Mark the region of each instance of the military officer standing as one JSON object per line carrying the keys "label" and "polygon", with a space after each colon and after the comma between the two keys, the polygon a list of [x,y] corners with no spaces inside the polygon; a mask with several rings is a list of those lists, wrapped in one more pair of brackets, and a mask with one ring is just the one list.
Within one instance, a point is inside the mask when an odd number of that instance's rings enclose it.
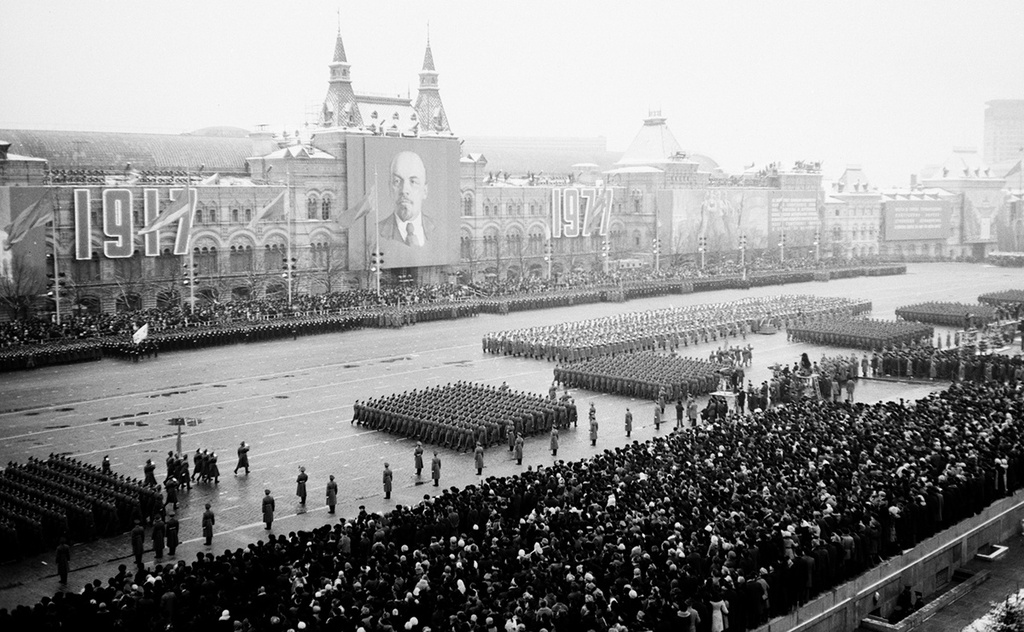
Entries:
{"label": "military officer standing", "polygon": [[275,505],[275,501],[269,489],[265,489],[265,495],[262,500],[262,516],[266,526],[266,530],[270,530],[272,528],[272,524],[274,517]]}
{"label": "military officer standing", "polygon": [[385,499],[390,499],[391,495],[393,478],[393,473],[389,467],[389,463],[385,463],[382,477],[382,481],[385,494]]}
{"label": "military officer standing", "polygon": [[439,481],[441,473],[441,460],[439,456],[437,451],[434,451],[431,467],[431,475],[434,482],[435,487],[439,486]]}
{"label": "military officer standing", "polygon": [[329,514],[334,514],[336,509],[338,488],[334,475],[330,475],[326,488],[326,503],[329,509]]}
{"label": "military officer standing", "polygon": [[628,439],[631,435],[632,426],[633,420],[633,416],[629,408],[627,407],[625,414],[624,424],[626,436]]}
{"label": "military officer standing", "polygon": [[306,474],[304,466],[299,466],[299,473],[296,481],[297,485],[296,490],[296,495],[299,497],[301,505],[305,505],[307,495],[306,484],[308,480],[308,475]]}
{"label": "military officer standing", "polygon": [[423,459],[423,455],[424,451],[422,441],[419,441],[414,451],[414,463],[417,477],[421,477],[421,473],[424,464]]}

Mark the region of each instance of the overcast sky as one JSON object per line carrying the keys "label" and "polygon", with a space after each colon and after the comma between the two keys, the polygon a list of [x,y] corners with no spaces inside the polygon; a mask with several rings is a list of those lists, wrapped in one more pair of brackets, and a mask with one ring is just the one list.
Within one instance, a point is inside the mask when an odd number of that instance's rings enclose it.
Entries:
{"label": "overcast sky", "polygon": [[822,160],[827,177],[837,177],[847,164],[861,164],[876,185],[903,184],[926,164],[941,162],[955,145],[981,147],[985,101],[1024,97],[1024,1],[1008,0],[742,2],[638,1],[416,1],[408,0],[271,2],[260,0],[175,1],[1,0],[0,5],[0,127],[177,133],[217,125],[295,130],[314,115],[323,99],[339,20],[356,91],[415,95],[429,25],[442,97],[456,135],[605,136],[610,150],[625,150],[650,109],[660,109],[682,147],[714,157],[728,172],[773,161]]}

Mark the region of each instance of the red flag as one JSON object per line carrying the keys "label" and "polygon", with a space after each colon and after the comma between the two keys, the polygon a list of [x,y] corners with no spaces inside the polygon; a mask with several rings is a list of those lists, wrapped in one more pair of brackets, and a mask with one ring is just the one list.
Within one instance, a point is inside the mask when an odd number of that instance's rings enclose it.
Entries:
{"label": "red flag", "polygon": [[375,183],[366,194],[358,201],[356,205],[348,210],[345,214],[353,213],[350,223],[353,223],[364,216],[375,207],[377,194]]}
{"label": "red flag", "polygon": [[287,188],[279,194],[268,204],[257,211],[248,225],[249,230],[254,230],[259,220],[271,214],[279,211],[283,213],[285,209],[284,202]]}
{"label": "red flag", "polygon": [[7,234],[7,240],[8,246],[12,246],[25,238],[32,229],[43,226],[53,220],[53,210],[51,205],[41,203],[47,190],[39,187],[38,193],[32,201],[28,202],[24,208],[19,211],[12,207],[9,209],[10,221],[3,229]]}
{"label": "red flag", "polygon": [[180,219],[187,214],[192,212],[194,207],[190,187],[179,193],[178,199],[174,200],[164,212],[156,217],[151,223],[147,225],[139,231],[140,235],[151,233],[166,227]]}

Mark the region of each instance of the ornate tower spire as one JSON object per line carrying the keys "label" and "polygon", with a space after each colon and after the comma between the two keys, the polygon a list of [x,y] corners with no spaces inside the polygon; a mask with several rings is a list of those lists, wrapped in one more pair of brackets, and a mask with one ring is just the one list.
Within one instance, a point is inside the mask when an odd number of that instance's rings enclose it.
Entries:
{"label": "ornate tower spire", "polygon": [[329,87],[321,112],[320,125],[326,127],[359,127],[363,124],[353,91],[350,73],[350,65],[347,60],[339,25],[336,41],[333,60],[329,66],[330,70]]}
{"label": "ornate tower spire", "polygon": [[435,133],[452,134],[439,92],[438,81],[438,74],[435,69],[428,32],[427,42],[422,70],[419,74],[419,90],[415,107],[421,133]]}

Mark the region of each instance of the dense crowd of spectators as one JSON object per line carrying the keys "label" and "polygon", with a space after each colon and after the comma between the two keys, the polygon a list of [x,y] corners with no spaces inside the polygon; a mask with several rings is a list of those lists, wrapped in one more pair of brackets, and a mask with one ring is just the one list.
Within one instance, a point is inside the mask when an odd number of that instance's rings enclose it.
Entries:
{"label": "dense crowd of spectators", "polygon": [[1024,396],[1018,382],[964,382],[914,403],[858,404],[809,401],[705,425],[608,451],[589,460],[557,464],[509,478],[494,478],[380,515],[366,514],[309,531],[273,536],[244,548],[119,574],[0,616],[3,629],[52,629],[73,624],[91,629],[297,630],[494,632],[498,630],[685,630],[699,617],[697,629],[746,630],[780,614],[978,511],[1024,482]]}

